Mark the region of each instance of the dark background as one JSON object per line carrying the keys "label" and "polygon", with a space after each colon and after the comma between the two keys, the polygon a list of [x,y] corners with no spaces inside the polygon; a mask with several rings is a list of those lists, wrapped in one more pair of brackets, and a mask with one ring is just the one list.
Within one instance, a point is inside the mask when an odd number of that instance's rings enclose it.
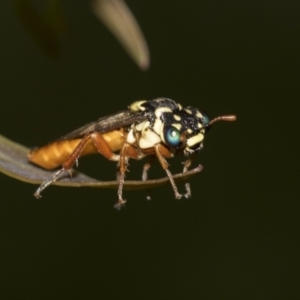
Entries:
{"label": "dark background", "polygon": [[[1,299],[121,299],[300,299],[299,282],[299,213],[299,130],[298,119],[299,105],[300,1],[205,1],[127,1],[143,30],[151,50],[151,66],[148,72],[140,72],[113,37],[91,12],[88,3],[83,1],[62,1],[71,34],[62,40],[62,54],[59,60],[49,59],[38,47],[18,21],[12,1],[2,1],[0,10],[1,62],[0,78],[1,98],[0,121],[1,134],[29,147],[41,145],[100,117],[123,109],[133,101],[163,96],[172,98],[185,106],[191,105],[203,109],[213,117],[222,114],[234,113],[239,117],[236,123],[217,123],[206,137],[203,150],[196,162],[204,164],[204,171],[192,180],[192,199],[176,201],[169,185],[152,191],[153,201],[145,201],[145,191],[125,192],[127,207],[120,212],[113,209],[116,198],[116,190],[106,190],[51,187],[46,190],[41,200],[36,200],[32,195],[36,187],[13,179],[1,174],[0,229],[0,281]],[[79,169],[102,180],[114,179],[116,166],[98,155],[81,159]],[[143,162],[132,162],[129,178],[139,178]],[[157,164],[151,172],[152,177],[165,176]],[[171,170],[179,171],[181,159],[171,160]]]}

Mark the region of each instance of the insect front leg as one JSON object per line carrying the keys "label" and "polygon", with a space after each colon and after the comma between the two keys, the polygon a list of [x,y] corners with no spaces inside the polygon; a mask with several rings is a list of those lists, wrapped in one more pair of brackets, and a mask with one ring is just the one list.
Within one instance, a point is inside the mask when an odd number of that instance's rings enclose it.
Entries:
{"label": "insect front leg", "polygon": [[74,164],[78,159],[86,143],[91,139],[91,135],[87,135],[81,140],[67,160],[63,163],[62,168],[56,172],[50,177],[41,184],[34,194],[35,198],[41,198],[41,192],[48,186],[52,183],[56,181],[64,172],[68,171],[71,176],[71,171],[72,167]]}
{"label": "insect front leg", "polygon": [[165,158],[169,158],[172,157],[172,153],[165,147],[160,144],[158,144],[154,146],[156,155],[162,167],[166,172],[174,191],[176,200],[177,199],[181,199],[182,195],[179,193],[176,185],[172,175],[168,168],[168,164]]}

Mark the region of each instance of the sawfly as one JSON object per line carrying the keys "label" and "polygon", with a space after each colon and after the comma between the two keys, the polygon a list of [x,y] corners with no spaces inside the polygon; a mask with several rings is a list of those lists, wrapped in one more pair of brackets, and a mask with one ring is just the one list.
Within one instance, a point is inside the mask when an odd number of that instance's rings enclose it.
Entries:
{"label": "sawfly", "polygon": [[143,166],[142,181],[147,180],[149,167],[153,158],[157,158],[168,177],[175,194],[175,198],[179,199],[183,196],[188,198],[192,195],[189,183],[185,184],[186,191],[184,195],[180,194],[168,166],[167,159],[179,154],[184,154],[187,158],[183,165],[183,173],[187,171],[194,155],[202,149],[205,135],[211,125],[218,121],[236,121],[236,115],[220,116],[210,120],[207,115],[196,108],[190,106],[183,108],[179,103],[167,98],[156,98],[158,99],[137,101],[128,106],[128,109],[109,116],[103,117],[72,132],[47,145],[32,150],[28,155],[29,161],[45,169],[50,170],[62,167],[39,186],[34,195],[37,199],[41,197],[41,192],[49,185],[58,179],[65,172],[71,173],[72,167],[78,161],[79,157],[95,153],[99,153],[109,160],[118,162],[118,201],[115,207],[119,208],[123,206],[125,202],[123,198],[123,187],[129,158],[139,160],[145,157],[150,157],[149,161]]}

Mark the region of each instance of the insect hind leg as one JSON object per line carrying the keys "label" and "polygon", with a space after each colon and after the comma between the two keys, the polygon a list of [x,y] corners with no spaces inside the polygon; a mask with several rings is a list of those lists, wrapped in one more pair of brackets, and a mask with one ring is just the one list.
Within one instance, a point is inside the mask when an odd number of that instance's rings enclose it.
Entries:
{"label": "insect hind leg", "polygon": [[91,135],[86,135],[88,136],[83,137],[72,153],[69,157],[63,164],[61,169],[56,172],[46,180],[42,182],[42,183],[39,187],[34,194],[34,195],[37,199],[42,197],[41,192],[52,183],[58,180],[61,175],[65,172],[67,171],[71,174],[71,170],[75,162],[76,164],[78,159],[79,158],[82,151],[87,142],[91,139]]}
{"label": "insect hind leg", "polygon": [[52,183],[56,181],[66,170],[62,168],[56,172],[50,177],[46,180],[42,182],[42,183],[39,187],[34,194],[34,196],[38,199],[42,197],[41,194],[42,191],[48,186]]}

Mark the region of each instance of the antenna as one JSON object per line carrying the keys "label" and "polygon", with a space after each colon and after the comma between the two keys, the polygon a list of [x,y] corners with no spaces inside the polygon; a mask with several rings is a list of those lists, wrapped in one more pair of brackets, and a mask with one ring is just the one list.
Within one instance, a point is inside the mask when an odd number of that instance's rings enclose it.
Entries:
{"label": "antenna", "polygon": [[238,118],[234,115],[223,115],[225,116],[220,116],[213,119],[209,122],[209,126],[216,122],[221,121],[234,121]]}

